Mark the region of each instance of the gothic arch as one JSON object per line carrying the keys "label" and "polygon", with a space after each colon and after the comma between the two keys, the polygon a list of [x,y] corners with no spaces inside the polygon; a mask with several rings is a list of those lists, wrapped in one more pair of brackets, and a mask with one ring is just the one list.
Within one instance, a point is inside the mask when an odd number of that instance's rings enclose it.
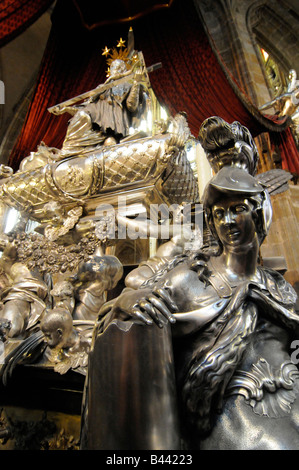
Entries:
{"label": "gothic arch", "polygon": [[247,17],[248,29],[252,34],[256,43],[268,51],[286,75],[292,67],[299,72],[299,46],[298,29],[299,17],[293,9],[284,7],[282,2],[265,1],[263,2],[256,2],[249,7]]}

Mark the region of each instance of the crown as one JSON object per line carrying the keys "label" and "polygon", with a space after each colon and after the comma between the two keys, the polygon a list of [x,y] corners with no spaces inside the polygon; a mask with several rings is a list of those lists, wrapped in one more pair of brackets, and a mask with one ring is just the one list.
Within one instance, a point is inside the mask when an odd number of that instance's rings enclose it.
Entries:
{"label": "crown", "polygon": [[132,38],[133,32],[131,27],[130,29],[128,38],[128,42],[131,43],[129,47],[126,47],[126,41],[121,38],[118,41],[116,47],[112,48],[105,47],[102,51],[102,55],[106,57],[108,67],[107,72],[107,77],[111,76],[110,75],[110,67],[113,61],[117,60],[121,60],[125,63],[128,70],[132,68],[132,67],[138,59],[138,54],[134,50],[134,46],[132,46],[132,42],[133,42]]}

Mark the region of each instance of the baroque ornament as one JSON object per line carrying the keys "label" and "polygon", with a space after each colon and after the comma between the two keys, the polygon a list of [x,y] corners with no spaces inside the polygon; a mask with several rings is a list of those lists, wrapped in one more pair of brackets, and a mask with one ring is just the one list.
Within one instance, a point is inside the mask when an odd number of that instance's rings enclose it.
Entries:
{"label": "baroque ornament", "polygon": [[[269,232],[272,215],[270,193],[287,189],[287,173],[256,175],[258,153],[250,132],[238,122],[228,123],[216,115],[203,122],[198,138],[215,173],[204,191],[202,207],[209,244],[194,221],[199,194],[197,181],[187,156],[187,149],[199,142],[191,135],[185,112],[162,119],[161,108],[150,86],[149,77],[160,65],[146,67],[142,53],[135,50],[131,30],[126,49],[122,37],[112,53],[107,46],[103,52],[110,62],[108,79],[94,89],[48,109],[54,114],[68,113],[71,117],[61,149],[48,148],[43,142],[36,152],[25,158],[17,172],[1,167],[0,199],[5,231],[0,238],[1,257],[0,338],[5,347],[0,372],[4,386],[18,364],[50,369],[58,374],[77,373],[85,376],[80,449],[182,449],[191,449],[284,448],[299,448],[299,433],[292,428],[292,420],[299,408],[297,367],[291,364],[287,346],[299,322],[295,309],[296,293],[279,273],[259,264],[260,247]],[[130,252],[126,266],[113,254],[119,248],[115,221],[134,232],[137,227],[145,236],[144,260],[136,267],[135,255],[140,240],[123,238],[121,247]],[[178,204],[177,212],[166,223],[161,215],[157,221],[160,244],[154,254],[148,241],[151,231],[151,207]],[[186,232],[175,233],[175,224],[183,221],[185,206],[191,206],[192,217]],[[256,419],[263,434],[263,442],[251,441]],[[168,222],[172,230],[165,241],[161,233]],[[125,210],[119,206],[119,196],[126,196]],[[227,419],[238,420],[241,433]],[[12,207],[17,215],[15,223],[10,218]],[[276,419],[277,426],[269,425],[270,415]],[[139,211],[146,216],[142,223],[138,220]]]}
{"label": "baroque ornament", "polygon": [[228,386],[227,390],[227,394],[238,394],[243,395],[250,406],[257,415],[273,418],[283,417],[291,413],[291,406],[296,399],[298,391],[298,382],[299,372],[297,367],[291,362],[286,362],[276,369],[269,364],[264,358],[260,358],[258,364],[253,364],[250,371],[237,371],[234,377]]}
{"label": "baroque ornament", "polygon": [[37,268],[41,273],[63,273],[76,270],[81,262],[88,260],[102,242],[95,233],[89,233],[76,244],[69,245],[65,246],[50,240],[43,235],[34,233],[28,233],[23,232],[16,235],[14,241],[18,254],[18,259],[26,264],[29,269],[33,269]]}

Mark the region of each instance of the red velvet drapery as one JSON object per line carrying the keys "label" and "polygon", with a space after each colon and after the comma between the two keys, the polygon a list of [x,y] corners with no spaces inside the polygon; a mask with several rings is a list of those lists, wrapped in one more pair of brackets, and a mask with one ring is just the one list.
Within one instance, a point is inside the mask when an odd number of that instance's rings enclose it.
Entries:
{"label": "red velvet drapery", "polygon": [[11,155],[9,163],[15,170],[23,158],[36,149],[41,140],[50,146],[60,147],[66,130],[68,115],[57,117],[47,112],[47,108],[66,99],[93,88],[105,80],[106,63],[101,53],[105,46],[114,47],[120,37],[126,38],[129,26],[133,25],[135,40],[135,48],[142,51],[147,65],[162,61],[163,68],[150,75],[152,86],[159,100],[174,114],[179,111],[186,111],[192,133],[196,136],[203,120],[212,115],[219,115],[229,122],[237,120],[250,129],[253,136],[278,126],[269,120],[253,116],[246,104],[235,91],[215,57],[193,4],[192,0],[175,0],[170,8],[154,12],[132,22],[132,24],[123,23],[96,28],[91,31],[84,28],[77,8],[71,0],[58,0],[53,17],[53,26],[41,66],[36,88],[28,114],[19,139]]}
{"label": "red velvet drapery", "polygon": [[299,175],[299,165],[298,152],[292,132],[290,128],[281,133],[270,132],[270,137],[273,148],[277,147],[279,151],[282,161],[282,169],[289,171],[294,174]]}
{"label": "red velvet drapery", "polygon": [[54,0],[1,0],[0,5],[0,48],[25,30],[29,26],[38,19],[41,14],[45,12],[48,7],[52,4]]}

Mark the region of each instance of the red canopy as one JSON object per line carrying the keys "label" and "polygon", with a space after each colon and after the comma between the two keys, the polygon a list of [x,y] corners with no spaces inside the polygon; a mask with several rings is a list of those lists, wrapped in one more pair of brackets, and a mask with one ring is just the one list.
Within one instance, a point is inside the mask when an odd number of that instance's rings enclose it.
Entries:
{"label": "red canopy", "polygon": [[[286,155],[292,147],[292,162],[297,173],[299,169],[299,155],[290,133],[284,134],[289,124],[284,120],[276,122],[263,116],[240,88],[217,58],[206,35],[192,0],[174,0],[169,8],[162,8],[163,2],[147,1],[145,6],[152,4],[154,11],[145,15],[137,14],[134,20],[127,22],[127,17],[119,15],[117,23],[111,24],[109,19],[94,6],[97,2],[86,0],[58,0],[53,15],[53,25],[41,66],[34,95],[19,139],[10,157],[9,164],[16,169],[23,158],[36,149],[40,142],[44,141],[47,145],[60,148],[66,131],[68,115],[58,117],[50,114],[47,108],[95,87],[106,80],[106,63],[102,51],[105,46],[115,47],[119,38],[126,39],[129,27],[133,27],[135,39],[135,49],[142,50],[147,66],[162,61],[162,68],[150,75],[151,82],[153,89],[161,104],[165,105],[173,115],[181,110],[186,112],[192,133],[196,136],[203,120],[213,115],[217,115],[229,122],[236,120],[247,127],[254,136],[266,131],[276,135],[276,143],[280,145],[285,166],[288,166]],[[121,5],[137,5],[137,2],[121,1]],[[94,18],[94,23],[88,23],[86,15],[88,9],[90,18]]]}

